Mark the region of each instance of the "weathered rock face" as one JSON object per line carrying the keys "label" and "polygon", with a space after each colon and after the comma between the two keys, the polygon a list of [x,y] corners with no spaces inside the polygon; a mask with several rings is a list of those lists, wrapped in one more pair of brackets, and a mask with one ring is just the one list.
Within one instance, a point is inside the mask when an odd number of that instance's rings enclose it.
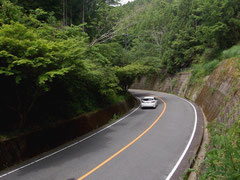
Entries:
{"label": "weathered rock face", "polygon": [[149,77],[144,77],[137,79],[131,87],[131,88],[136,89],[145,89],[172,93],[182,96],[186,93],[187,87],[187,85],[191,76],[191,73],[180,73],[176,76],[170,77],[168,77],[162,81],[159,77],[155,76]]}
{"label": "weathered rock face", "polygon": [[235,118],[240,115],[240,73],[238,67],[239,59],[230,59],[221,63],[219,67],[210,75],[208,79],[204,84],[202,89],[199,95],[196,100],[196,103],[200,105],[203,109],[203,110],[209,122],[217,118],[221,122],[225,121],[231,124]]}
{"label": "weathered rock face", "polygon": [[189,86],[189,81],[192,73],[180,73],[173,77],[169,77],[162,81],[157,77],[141,78],[135,81],[131,88],[138,89],[148,89],[176,94],[177,95],[185,97],[194,101],[201,106],[209,122],[217,118],[220,122],[226,121],[229,123],[231,123],[240,116],[240,71],[239,69],[240,59],[235,58],[233,59],[229,59],[224,61],[214,70],[210,76],[205,77],[204,82],[201,86],[197,84],[193,86]]}

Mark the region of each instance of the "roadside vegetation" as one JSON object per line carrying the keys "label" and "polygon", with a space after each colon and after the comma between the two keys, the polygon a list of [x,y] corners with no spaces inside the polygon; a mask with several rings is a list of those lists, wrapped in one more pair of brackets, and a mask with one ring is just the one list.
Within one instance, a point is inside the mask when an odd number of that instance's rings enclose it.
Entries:
{"label": "roadside vegetation", "polygon": [[[90,25],[95,22],[95,18],[101,18],[101,8],[107,11],[114,8],[104,1],[99,4],[95,2],[84,4],[95,9],[85,13],[86,22],[76,24],[70,23],[69,16],[65,18],[64,24],[58,19],[60,11],[45,11],[49,8],[52,10],[60,8],[61,2],[51,2],[47,1],[43,2],[16,1],[2,0],[0,12],[0,73],[1,93],[0,111],[2,119],[0,129],[3,132],[17,131],[62,120],[71,118],[82,113],[96,110],[124,100],[127,95],[126,91],[134,79],[143,72],[143,64],[126,60],[127,54],[123,47],[119,42],[97,43],[93,46],[89,45],[96,35],[96,32],[91,37],[91,32],[95,31],[98,25]],[[73,22],[77,21],[78,17],[73,16],[71,20]],[[40,6],[46,10],[35,8]],[[79,6],[76,10],[80,10],[83,6]],[[152,69],[145,66],[145,74],[147,69]],[[99,14],[90,14],[96,12],[100,11]],[[93,16],[90,22],[89,16]],[[65,4],[66,8],[70,8]]]}
{"label": "roadside vegetation", "polygon": [[196,64],[193,64],[191,68],[192,74],[190,81],[190,85],[201,84],[203,83],[203,79],[207,76],[211,74],[211,73],[217,66],[221,61],[225,59],[236,58],[236,62],[237,60],[239,63],[239,60],[237,58],[240,58],[240,45],[236,45],[232,47],[221,52],[220,55],[213,60],[208,62]]}
{"label": "roadside vegetation", "polygon": [[[211,73],[224,58],[240,57],[240,0],[136,0],[123,6],[116,6],[119,0],[93,0],[89,1],[73,0],[53,0],[49,1],[21,0],[0,0],[0,111],[1,117],[0,134],[10,134],[14,132],[22,132],[27,129],[41,126],[61,120],[69,119],[79,114],[96,110],[124,100],[127,95],[127,90],[136,78],[143,75],[157,74],[162,77],[171,76],[186,69],[192,72],[191,84],[199,85],[203,82],[203,78]],[[225,147],[231,151],[230,144],[235,148],[239,148],[239,142],[234,141],[233,135],[238,138],[239,122],[228,129],[229,135],[212,139],[213,143],[230,141],[229,143],[220,145],[223,150],[216,151],[221,147],[217,146],[208,159],[210,164],[217,162],[210,159],[217,154],[220,159]],[[234,151],[233,164],[239,163],[238,150]],[[218,171],[227,171],[230,175],[232,170],[222,169]],[[223,133],[217,130],[212,132],[216,134]],[[220,165],[224,162],[220,160],[216,163]]]}
{"label": "roadside vegetation", "polygon": [[204,163],[203,164],[205,169],[202,174],[200,174],[201,179],[239,179],[240,177],[240,140],[239,142],[240,136],[240,115],[231,126],[225,122],[221,123],[216,121],[211,123],[209,127],[210,138],[210,142]]}

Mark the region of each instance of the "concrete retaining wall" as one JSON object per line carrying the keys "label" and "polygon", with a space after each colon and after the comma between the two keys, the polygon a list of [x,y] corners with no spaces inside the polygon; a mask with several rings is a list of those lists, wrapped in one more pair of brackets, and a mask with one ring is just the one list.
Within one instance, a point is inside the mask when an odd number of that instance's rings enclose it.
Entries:
{"label": "concrete retaining wall", "polygon": [[24,134],[18,137],[7,140],[2,142],[0,140],[0,170],[8,167],[42,153],[47,151],[60,145],[70,141],[77,137],[81,136],[93,130],[98,128],[107,123],[113,118],[114,114],[122,115],[122,114],[126,113],[135,106],[136,100],[131,96],[127,101],[117,104],[105,109],[100,110],[100,111],[79,116],[73,119],[50,126],[30,133]]}
{"label": "concrete retaining wall", "polygon": [[203,84],[195,84],[194,86],[190,86],[188,82],[189,82],[192,73],[179,73],[178,75],[161,80],[161,78],[155,77],[144,77],[137,79],[131,88],[136,89],[143,89],[160,91],[175,94],[189,99],[193,101],[202,108],[205,114],[208,121],[216,119],[221,122],[226,121],[232,123],[240,114],[240,81],[239,58],[233,58],[224,61],[212,72],[210,76],[205,77]]}

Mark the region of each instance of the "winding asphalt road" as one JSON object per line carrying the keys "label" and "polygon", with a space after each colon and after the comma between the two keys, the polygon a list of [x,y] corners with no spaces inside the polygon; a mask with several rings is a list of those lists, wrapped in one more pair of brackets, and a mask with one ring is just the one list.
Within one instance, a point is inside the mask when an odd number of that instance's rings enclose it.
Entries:
{"label": "winding asphalt road", "polygon": [[59,149],[54,153],[47,156],[40,160],[29,162],[32,164],[25,164],[9,171],[0,173],[0,180],[79,180],[83,179],[90,180],[150,180],[177,179],[173,176],[181,164],[186,152],[188,151],[194,137],[197,122],[196,111],[192,104],[176,96],[163,93],[149,91],[131,90],[133,96],[142,97],[148,95],[153,95],[160,98],[158,107],[155,109],[140,109],[139,107],[133,110],[126,116],[107,127],[103,127],[98,131],[88,135],[69,147],[65,147],[64,150]]}

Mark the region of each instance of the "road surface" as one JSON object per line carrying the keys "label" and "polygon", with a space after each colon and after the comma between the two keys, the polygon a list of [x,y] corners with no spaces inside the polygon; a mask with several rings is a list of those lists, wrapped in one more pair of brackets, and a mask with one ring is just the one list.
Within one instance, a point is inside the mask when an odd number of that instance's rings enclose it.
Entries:
{"label": "road surface", "polygon": [[90,180],[153,180],[176,179],[173,175],[181,165],[186,152],[188,151],[194,137],[197,123],[196,111],[192,104],[176,96],[163,93],[149,91],[131,90],[133,95],[140,98],[149,95],[153,95],[160,98],[159,103],[156,109],[142,109],[138,107],[133,110],[125,117],[107,127],[101,128],[99,132],[96,132],[80,140],[73,145],[64,148],[64,150],[58,149],[56,153],[50,154],[43,159],[24,164],[15,169],[0,173],[0,180],[79,180],[83,179]]}

